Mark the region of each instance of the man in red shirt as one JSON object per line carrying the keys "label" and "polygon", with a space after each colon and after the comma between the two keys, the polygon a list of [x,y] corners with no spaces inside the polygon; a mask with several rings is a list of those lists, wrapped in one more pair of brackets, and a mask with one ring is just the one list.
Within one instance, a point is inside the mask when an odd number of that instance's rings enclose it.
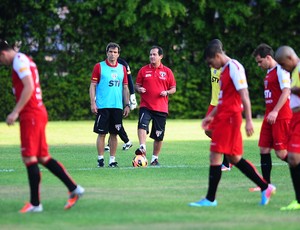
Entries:
{"label": "man in red shirt", "polygon": [[248,161],[243,158],[243,146],[242,135],[240,130],[242,122],[242,112],[244,109],[246,121],[246,133],[248,137],[254,133],[251,114],[251,105],[248,91],[248,87],[244,67],[236,60],[232,59],[225,54],[221,47],[214,43],[210,42],[206,48],[204,54],[205,60],[209,66],[218,69],[222,68],[220,79],[220,91],[218,104],[209,115],[204,118],[202,122],[202,127],[206,130],[213,121],[215,129],[212,133],[210,149],[210,158],[209,185],[207,194],[205,198],[188,205],[198,207],[213,206],[217,206],[216,193],[219,182],[221,178],[221,173],[222,155],[226,154],[228,161],[234,165],[251,180],[260,187],[262,192],[260,205],[264,205],[268,204],[272,193],[274,192],[275,188],[267,183],[257,172],[256,168]]}
{"label": "man in red shirt", "polygon": [[146,155],[146,138],[149,131],[149,124],[152,119],[152,127],[150,137],[154,140],[153,149],[153,153],[151,161],[151,166],[159,166],[158,157],[162,146],[163,136],[164,138],[166,120],[168,113],[168,97],[176,92],[176,82],[172,70],[161,63],[163,56],[163,49],[158,46],[153,46],[150,50],[150,63],[142,67],[139,71],[137,76],[135,88],[136,92],[140,94],[141,98],[139,114],[138,131],[138,135],[140,146],[136,151],[136,155]]}
{"label": "man in red shirt", "polygon": [[59,178],[65,185],[68,189],[70,196],[64,208],[68,209],[75,205],[80,196],[82,196],[84,192],[84,188],[76,184],[66,171],[63,165],[51,157],[48,150],[48,146],[46,141],[45,130],[48,119],[47,112],[42,100],[42,94],[40,86],[37,66],[31,59],[24,54],[16,51],[4,40],[0,40],[0,63],[7,66],[12,65],[12,75],[13,89],[16,99],[16,104],[11,113],[7,116],[6,123],[11,126],[19,118],[20,125],[21,145],[21,149],[22,159],[27,169],[30,191],[30,202],[26,203],[19,213],[38,212],[44,211],[41,202],[40,204],[39,190],[41,178],[41,173],[38,165],[39,163],[46,167],[49,171]]}
{"label": "man in red shirt", "polygon": [[[265,105],[266,109],[264,118],[261,129],[259,141],[261,164],[261,169],[263,177],[270,185],[271,181],[271,177],[272,161],[270,152],[274,148],[277,157],[286,162],[287,162],[287,145],[290,121],[292,116],[292,112],[289,105],[290,101],[289,99],[290,93],[290,74],[281,67],[274,59],[274,51],[268,44],[261,44],[254,50],[253,55],[259,67],[267,71],[266,77],[264,79],[264,87]],[[250,191],[260,191],[260,187],[250,188]]]}

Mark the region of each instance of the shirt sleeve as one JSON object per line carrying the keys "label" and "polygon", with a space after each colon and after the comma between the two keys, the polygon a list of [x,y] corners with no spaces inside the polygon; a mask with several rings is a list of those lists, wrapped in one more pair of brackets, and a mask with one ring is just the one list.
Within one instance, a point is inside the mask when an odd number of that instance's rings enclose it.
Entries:
{"label": "shirt sleeve", "polygon": [[98,62],[94,67],[91,78],[91,82],[95,83],[99,83],[100,81],[100,65]]}
{"label": "shirt sleeve", "polygon": [[19,52],[13,62],[13,67],[14,71],[18,74],[19,78],[22,79],[26,76],[33,75],[31,74],[30,65],[30,61],[28,57],[26,57],[26,55],[20,53]]}
{"label": "shirt sleeve", "polygon": [[242,89],[248,88],[248,86],[245,71],[244,67],[238,62],[234,60],[231,60],[229,64],[230,76],[232,79],[234,85],[237,91],[241,90]]}
{"label": "shirt sleeve", "polygon": [[123,65],[124,78],[123,79],[123,84],[128,85],[128,81],[127,70],[125,66]]}
{"label": "shirt sleeve", "polygon": [[278,80],[280,85],[281,91],[284,88],[290,88],[290,73],[286,71],[279,65],[277,67],[277,72]]}

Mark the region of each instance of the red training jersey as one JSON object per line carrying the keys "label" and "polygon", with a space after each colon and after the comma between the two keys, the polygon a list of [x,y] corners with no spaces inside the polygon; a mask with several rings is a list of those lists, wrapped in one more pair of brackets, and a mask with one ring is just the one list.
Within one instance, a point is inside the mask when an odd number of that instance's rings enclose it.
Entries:
{"label": "red training jersey", "polygon": [[20,112],[20,118],[28,115],[31,116],[37,116],[42,113],[46,114],[47,112],[42,100],[42,93],[39,80],[39,76],[36,64],[32,61],[29,57],[22,53],[17,53],[13,60],[12,82],[13,84],[13,92],[15,95],[17,103],[19,101],[24,85],[23,87],[22,79],[25,77],[32,77],[34,85],[34,90],[29,100]]}
{"label": "red training jersey", "polygon": [[[265,118],[272,111],[278,102],[279,99],[282,93],[282,89],[285,88],[290,88],[290,74],[286,71],[282,69],[280,65],[276,65],[275,67],[269,70],[264,80],[264,92],[266,109],[265,114]],[[292,115],[292,112],[289,105],[290,102],[289,97],[278,113],[277,119],[291,119]]]}
{"label": "red training jersey", "polygon": [[151,110],[161,112],[168,113],[168,97],[164,97],[159,94],[163,91],[166,91],[172,88],[176,87],[176,83],[174,75],[170,68],[167,67],[162,64],[157,68],[150,64],[144,66],[139,70],[136,81],[136,85],[140,86],[146,89],[146,92],[141,94],[141,98],[140,107],[145,107]]}
{"label": "red training jersey", "polygon": [[220,78],[220,90],[219,97],[217,114],[218,116],[222,115],[226,115],[238,112],[242,112],[243,109],[240,95],[238,91],[248,87],[244,67],[237,61],[232,59],[227,63],[226,63],[222,70]]}

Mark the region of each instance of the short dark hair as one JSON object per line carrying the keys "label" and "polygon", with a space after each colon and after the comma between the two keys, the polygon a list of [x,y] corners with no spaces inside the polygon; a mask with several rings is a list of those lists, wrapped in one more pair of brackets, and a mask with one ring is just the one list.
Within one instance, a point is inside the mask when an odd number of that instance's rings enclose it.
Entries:
{"label": "short dark hair", "polygon": [[223,53],[223,52],[222,46],[217,42],[216,43],[216,39],[215,39],[211,41],[210,41],[206,47],[204,51],[204,59],[206,60],[208,58],[213,58],[215,57],[217,53]]}
{"label": "short dark hair", "polygon": [[119,44],[112,42],[108,43],[108,45],[106,47],[106,52],[108,52],[110,48],[118,48],[118,53],[122,52],[121,51],[121,49],[119,45]]}
{"label": "short dark hair", "polygon": [[220,46],[221,49],[223,49],[223,45],[221,41],[218,39],[215,39],[211,40],[209,44],[214,44]]}
{"label": "short dark hair", "polygon": [[259,55],[261,58],[265,58],[268,54],[269,55],[273,58],[274,58],[274,52],[272,48],[268,45],[264,43],[261,43],[253,52],[253,56],[255,57]]}
{"label": "short dark hair", "polygon": [[0,39],[0,51],[7,50],[13,49],[12,48],[8,43],[6,40]]}
{"label": "short dark hair", "polygon": [[158,53],[160,56],[163,55],[163,51],[162,47],[155,45],[153,45],[150,50],[154,49],[158,49]]}

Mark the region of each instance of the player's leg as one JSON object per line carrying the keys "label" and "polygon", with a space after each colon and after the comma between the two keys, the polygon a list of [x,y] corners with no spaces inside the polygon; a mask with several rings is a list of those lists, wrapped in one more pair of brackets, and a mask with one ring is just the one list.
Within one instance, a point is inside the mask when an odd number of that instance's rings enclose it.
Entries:
{"label": "player's leg", "polygon": [[292,201],[288,206],[284,207],[283,207],[280,209],[284,211],[287,210],[299,210],[300,208],[300,153],[293,153],[289,152],[288,157],[289,166],[290,170],[290,173],[295,194],[295,200]]}
{"label": "player's leg", "polygon": [[222,155],[221,153],[211,152],[210,155],[210,164],[208,180],[208,188],[207,192],[206,197],[196,202],[189,203],[190,206],[199,207],[213,206],[217,206],[216,195],[217,190],[219,182],[220,182],[222,173],[221,168],[222,159]]}
{"label": "player's leg", "polygon": [[109,167],[117,167],[118,165],[115,158],[116,156],[117,146],[118,144],[117,135],[121,129],[123,125],[122,120],[123,115],[123,111],[120,109],[110,109],[109,123],[110,143],[110,154]]}
{"label": "player's leg", "polygon": [[22,119],[20,123],[21,149],[22,159],[25,166],[27,170],[27,173],[30,191],[30,202],[26,203],[24,207],[19,211],[20,213],[35,212],[41,212],[43,209],[41,204],[39,195],[40,191],[39,190],[41,178],[40,171],[38,164],[38,158],[37,160],[38,150],[38,146],[36,140],[39,140],[39,136],[37,134],[40,130],[35,130],[37,125],[38,125],[37,121],[32,122],[32,120]]}
{"label": "player's leg", "polygon": [[128,136],[125,130],[123,124],[121,128],[122,129],[120,129],[118,134],[121,139],[124,143],[123,147],[122,148],[123,150],[127,150],[132,147],[132,145],[131,141],[130,141]]}
{"label": "player's leg", "polygon": [[109,126],[109,110],[107,109],[98,109],[98,111],[95,120],[93,131],[98,134],[96,142],[97,151],[98,155],[97,164],[98,167],[104,167],[104,151],[105,141],[105,137],[108,132]]}
{"label": "player's leg", "polygon": [[166,113],[157,112],[153,112],[152,115],[152,126],[150,136],[153,140],[154,138],[153,147],[153,152],[150,166],[159,166],[158,158],[161,150],[165,132],[166,121],[167,115]]}
{"label": "player's leg", "polygon": [[150,112],[148,109],[144,108],[140,108],[139,111],[138,129],[137,134],[138,132],[138,137],[140,146],[135,152],[136,155],[146,155],[146,141],[147,135],[149,132],[149,125],[151,118]]}

